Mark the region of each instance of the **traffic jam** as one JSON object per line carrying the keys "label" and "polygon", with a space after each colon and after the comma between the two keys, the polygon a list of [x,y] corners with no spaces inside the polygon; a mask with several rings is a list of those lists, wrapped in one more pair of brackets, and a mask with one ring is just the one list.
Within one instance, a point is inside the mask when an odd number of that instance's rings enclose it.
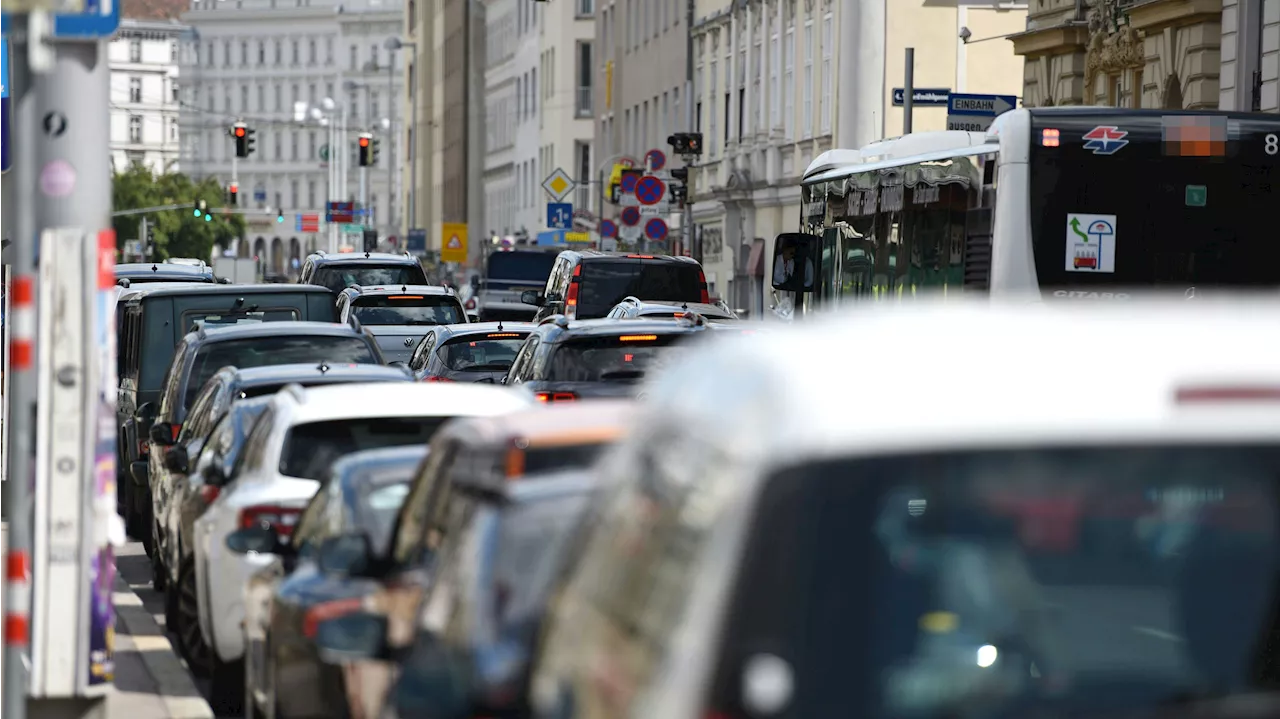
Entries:
{"label": "traffic jam", "polygon": [[[840,716],[917,719],[1280,717],[1280,622],[1280,351],[1271,298],[1235,294],[1274,285],[1274,247],[1248,238],[1241,222],[1274,195],[1276,120],[1241,116],[1199,155],[1171,140],[1169,127],[1219,128],[1218,116],[1050,109],[1006,112],[989,133],[946,133],[953,145],[912,135],[813,161],[803,180],[801,231],[779,234],[767,262],[772,310],[750,318],[710,294],[705,270],[692,257],[527,246],[494,251],[474,281],[432,282],[414,255],[373,252],[312,253],[294,283],[228,284],[201,261],[117,265],[118,510],[132,539],[144,544],[167,633],[219,717],[323,718],[644,717],[703,719]],[[1044,181],[1068,189],[1115,151],[1091,127],[1121,127],[1138,162],[1164,163],[1163,177],[1139,187],[1124,155],[1098,183],[1133,191],[1114,206],[1097,193],[1041,198]],[[1202,203],[1155,183],[1192,183],[1240,214],[1206,216]],[[1174,237],[1177,225],[1214,234]]]}

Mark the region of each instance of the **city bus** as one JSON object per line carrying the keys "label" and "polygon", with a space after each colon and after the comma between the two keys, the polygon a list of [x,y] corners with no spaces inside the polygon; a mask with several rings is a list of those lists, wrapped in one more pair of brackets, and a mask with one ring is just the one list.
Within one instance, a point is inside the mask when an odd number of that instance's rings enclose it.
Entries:
{"label": "city bus", "polygon": [[814,159],[802,179],[800,232],[778,235],[771,268],[774,288],[792,294],[798,312],[856,301],[895,301],[925,293],[1019,294],[1078,300],[1126,299],[1133,289],[1177,290],[1192,299],[1201,289],[1280,287],[1280,249],[1273,223],[1280,205],[1280,114],[1058,107],[1010,110],[996,118],[987,132],[921,132],[875,142],[858,150],[831,150]]}

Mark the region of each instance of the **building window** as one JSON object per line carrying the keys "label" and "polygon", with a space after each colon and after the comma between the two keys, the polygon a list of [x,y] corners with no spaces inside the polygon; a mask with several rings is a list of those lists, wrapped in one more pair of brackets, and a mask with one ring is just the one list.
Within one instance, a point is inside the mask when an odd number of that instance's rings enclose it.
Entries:
{"label": "building window", "polygon": [[283,61],[282,56],[282,41],[276,40],[274,43],[274,64],[277,66],[281,65]]}
{"label": "building window", "polygon": [[230,67],[232,63],[232,45],[230,41],[224,41],[224,47],[223,58],[224,60],[223,65],[226,67]]}
{"label": "building window", "polygon": [[377,92],[369,92],[370,114],[369,119],[370,123],[380,116],[379,101],[379,96]]}
{"label": "building window", "polygon": [[126,157],[131,167],[139,168],[143,166],[145,161],[145,153],[141,151],[126,151]]}
{"label": "building window", "polygon": [[241,86],[241,112],[248,112],[250,107],[249,99],[250,95],[248,86]]}
{"label": "building window", "polygon": [[825,134],[831,131],[834,110],[832,103],[832,85],[833,81],[832,64],[833,37],[832,30],[832,14],[827,12],[822,21],[822,37],[821,98],[819,108],[819,113],[821,124],[821,132]]}
{"label": "building window", "polygon": [[294,39],[291,43],[291,64],[295,66],[300,65],[300,42]]}
{"label": "building window", "polygon": [[259,41],[257,45],[257,62],[259,66],[266,65],[266,47],[265,42]]}
{"label": "building window", "polygon": [[359,69],[358,56],[358,49],[356,45],[352,44],[350,47],[350,69],[355,70]]}
{"label": "building window", "polygon": [[577,115],[581,117],[591,116],[593,109],[593,44],[589,42],[583,42],[578,44],[578,66],[577,70],[578,80],[576,103]]}
{"label": "building window", "polygon": [[142,117],[138,115],[131,115],[129,118],[129,141],[136,144],[142,142]]}
{"label": "building window", "polygon": [[282,197],[282,193],[277,190],[274,194],[274,206],[277,211],[282,211],[283,207]]}
{"label": "building window", "polygon": [[770,110],[770,117],[771,127],[779,127],[781,123],[781,88],[779,82],[782,56],[779,32],[780,28],[778,23],[774,21],[770,38],[770,72],[769,76]]}
{"label": "building window", "polygon": [[299,200],[299,181],[295,179],[290,181],[291,201],[291,207],[296,208],[301,207]]}
{"label": "building window", "polygon": [[326,37],[325,42],[325,65],[328,66],[334,64],[334,42],[332,37]]}
{"label": "building window", "polygon": [[179,138],[179,126],[177,118],[169,118],[168,129],[169,129],[168,138],[170,142],[177,142]]}
{"label": "building window", "polygon": [[300,100],[300,86],[296,83],[291,86],[291,101],[292,105],[296,105]]}
{"label": "building window", "polygon": [[801,137],[808,138],[812,136],[813,75],[814,47],[813,24],[810,18],[804,25],[804,37],[803,37],[805,57],[803,70],[802,95]]}
{"label": "building window", "polygon": [[353,120],[359,119],[360,115],[359,108],[359,104],[357,100],[357,93],[351,90],[348,94],[348,101],[347,103],[349,116]]}
{"label": "building window", "polygon": [[294,161],[299,159],[298,155],[299,149],[298,144],[298,132],[294,130],[290,132],[290,140],[291,148],[290,159]]}
{"label": "building window", "polygon": [[592,16],[594,13],[594,0],[577,0],[576,7],[578,16]]}
{"label": "building window", "polygon": [[224,111],[229,113],[233,112],[232,99],[231,91],[229,87],[224,90]]}
{"label": "building window", "polygon": [[142,102],[142,82],[140,77],[129,77],[129,101],[136,104]]}
{"label": "building window", "polygon": [[784,94],[783,103],[783,119],[784,137],[789,140],[793,138],[794,121],[794,58],[795,50],[794,3],[792,5],[791,18],[786,29],[783,46],[783,78],[781,88]]}
{"label": "building window", "polygon": [[179,62],[179,45],[177,41],[171,41],[170,46],[170,62],[175,64]]}
{"label": "building window", "polygon": [[316,157],[317,148],[316,143],[316,131],[308,131],[308,150],[307,159],[309,160]]}
{"label": "building window", "polygon": [[373,43],[370,47],[370,62],[372,67],[375,68],[379,67],[378,58],[379,58],[378,45]]}
{"label": "building window", "polygon": [[171,93],[171,101],[176,104],[181,102],[180,84],[175,81],[170,85]]}
{"label": "building window", "polygon": [[309,64],[313,65],[317,64],[318,60],[317,45],[316,40],[310,39],[308,46],[308,59]]}
{"label": "building window", "polygon": [[762,37],[766,27],[762,13],[757,13],[758,21],[755,28],[752,52],[752,59],[751,64],[754,71],[752,79],[751,97],[752,103],[752,120],[751,127],[753,131],[758,133],[763,126],[762,119],[762,109],[764,101],[761,80],[763,72],[763,42]]}
{"label": "building window", "polygon": [[241,42],[240,48],[241,52],[241,65],[246,66],[249,64],[248,59],[248,47],[249,47],[247,42]]}
{"label": "building window", "polygon": [[142,63],[142,45],[140,39],[131,39],[129,43],[129,57],[131,63]]}
{"label": "building window", "polygon": [[283,160],[283,135],[281,131],[275,131],[273,139],[274,149],[274,160]]}
{"label": "building window", "polygon": [[308,103],[312,106],[317,106],[317,91],[316,86],[313,82],[308,85]]}
{"label": "building window", "polygon": [[207,62],[210,67],[212,67],[216,64],[215,59],[214,48],[214,44],[210,41],[206,46]]}
{"label": "building window", "polygon": [[717,145],[715,141],[717,137],[717,96],[718,72],[719,66],[716,54],[717,50],[713,43],[712,51],[713,55],[710,61],[709,88],[709,93],[707,98],[709,110],[708,156],[714,158],[717,154],[716,149]]}
{"label": "building window", "polygon": [[257,90],[257,107],[259,111],[267,111],[266,96],[266,85],[258,84],[256,88]]}
{"label": "building window", "polygon": [[316,182],[313,180],[309,180],[307,184],[307,205],[309,208],[313,208],[317,207],[316,196]]}

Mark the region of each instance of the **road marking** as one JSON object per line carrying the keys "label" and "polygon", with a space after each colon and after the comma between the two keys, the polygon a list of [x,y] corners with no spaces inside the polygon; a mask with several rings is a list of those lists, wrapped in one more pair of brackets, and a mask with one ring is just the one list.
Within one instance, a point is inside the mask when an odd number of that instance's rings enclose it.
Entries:
{"label": "road marking", "polygon": [[1184,641],[1183,638],[1175,634],[1155,628],[1142,626],[1134,626],[1130,628],[1137,633],[1168,641],[1180,643]]}
{"label": "road marking", "polygon": [[113,592],[113,604],[118,607],[123,606],[143,606],[143,601],[132,592]]}

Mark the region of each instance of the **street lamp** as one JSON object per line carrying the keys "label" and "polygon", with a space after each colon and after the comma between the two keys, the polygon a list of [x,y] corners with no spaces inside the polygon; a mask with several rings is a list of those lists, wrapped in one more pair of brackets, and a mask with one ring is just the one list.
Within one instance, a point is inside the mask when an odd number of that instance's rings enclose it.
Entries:
{"label": "street lamp", "polygon": [[[416,226],[416,213],[418,198],[416,191],[417,171],[417,152],[420,140],[417,122],[417,111],[416,88],[419,78],[415,67],[415,71],[409,81],[409,101],[411,105],[411,126],[410,134],[412,141],[409,148],[408,157],[410,173],[410,195],[411,200],[408,204],[408,229],[413,230]],[[389,65],[389,91],[394,93],[394,82],[393,73],[395,52],[405,47],[416,50],[416,42],[403,40],[394,36],[387,39],[384,46],[392,55],[392,59]],[[393,178],[389,167],[389,181]],[[394,188],[394,183],[389,186]]]}

